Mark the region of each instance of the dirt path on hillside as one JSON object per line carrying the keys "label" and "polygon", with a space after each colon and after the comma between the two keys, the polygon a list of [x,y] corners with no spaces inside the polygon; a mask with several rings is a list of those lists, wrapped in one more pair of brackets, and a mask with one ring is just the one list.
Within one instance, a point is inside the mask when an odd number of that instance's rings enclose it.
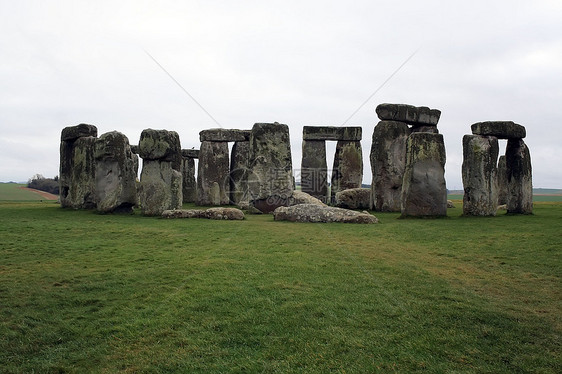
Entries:
{"label": "dirt path on hillside", "polygon": [[35,189],[24,187],[19,187],[19,188],[33,192],[41,196],[43,199],[48,200],[58,200],[59,196],[43,191]]}

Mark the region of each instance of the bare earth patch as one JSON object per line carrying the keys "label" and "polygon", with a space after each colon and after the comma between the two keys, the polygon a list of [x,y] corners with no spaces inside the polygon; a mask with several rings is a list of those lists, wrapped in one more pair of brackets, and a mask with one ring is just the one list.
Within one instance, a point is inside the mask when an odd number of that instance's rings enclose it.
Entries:
{"label": "bare earth patch", "polygon": [[33,192],[40,195],[43,199],[48,200],[58,200],[58,195],[56,195],[43,191],[35,189],[24,187],[19,187],[19,188]]}

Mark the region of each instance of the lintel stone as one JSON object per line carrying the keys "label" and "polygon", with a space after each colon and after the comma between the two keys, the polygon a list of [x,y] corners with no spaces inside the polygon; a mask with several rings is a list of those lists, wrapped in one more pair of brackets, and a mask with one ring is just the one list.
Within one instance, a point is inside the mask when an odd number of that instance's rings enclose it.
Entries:
{"label": "lintel stone", "polygon": [[303,126],[303,140],[322,140],[345,141],[360,141],[362,138],[362,128],[358,126],[348,127],[324,126]]}
{"label": "lintel stone", "polygon": [[199,158],[199,152],[201,151],[194,149],[181,149],[182,157],[187,158]]}
{"label": "lintel stone", "polygon": [[78,124],[80,125],[66,127],[62,130],[61,135],[61,141],[73,141],[79,138],[92,136],[93,137],[97,137],[98,133],[97,127],[93,125],[85,124]]}
{"label": "lintel stone", "polygon": [[515,123],[511,121],[487,121],[483,122],[474,123],[471,127],[472,133],[475,135],[494,136],[500,139],[521,139],[526,137],[526,131],[525,127]]}
{"label": "lintel stone", "polygon": [[249,141],[251,130],[225,129],[219,128],[215,128],[211,129],[204,130],[199,133],[201,142],[205,141],[222,142]]}
{"label": "lintel stone", "polygon": [[429,125],[436,126],[439,120],[442,111],[435,109],[431,109],[425,106],[417,107],[406,104],[394,104],[384,103],[376,106],[376,112],[380,120],[383,120],[404,122],[414,126],[425,125]]}

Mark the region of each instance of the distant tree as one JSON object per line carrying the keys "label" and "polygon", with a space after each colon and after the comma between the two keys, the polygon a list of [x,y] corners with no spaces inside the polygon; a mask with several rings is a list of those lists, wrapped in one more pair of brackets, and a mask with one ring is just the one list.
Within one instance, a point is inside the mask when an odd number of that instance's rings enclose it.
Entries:
{"label": "distant tree", "polygon": [[59,194],[59,188],[58,175],[53,178],[46,178],[39,174],[35,174],[28,182],[27,187],[51,193],[57,195]]}

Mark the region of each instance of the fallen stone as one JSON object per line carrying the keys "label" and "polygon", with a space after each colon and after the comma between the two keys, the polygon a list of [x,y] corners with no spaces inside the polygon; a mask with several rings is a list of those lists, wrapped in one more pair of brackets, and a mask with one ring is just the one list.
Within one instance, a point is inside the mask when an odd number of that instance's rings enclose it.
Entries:
{"label": "fallen stone", "polygon": [[324,206],[326,205],[324,202],[317,198],[305,192],[296,190],[294,190],[290,200],[290,205],[307,204],[311,204]]}
{"label": "fallen stone", "polygon": [[494,216],[496,213],[498,202],[497,171],[497,162],[499,147],[497,138],[492,136],[464,135],[463,140],[463,151],[462,178],[464,190],[463,201],[463,215],[476,216]]}
{"label": "fallen stone", "polygon": [[201,142],[205,141],[220,142],[248,141],[250,136],[250,130],[226,129],[218,128],[210,129],[204,130],[199,133]]}
{"label": "fallen stone", "polygon": [[390,121],[380,121],[375,127],[372,138],[372,143],[370,155],[371,170],[373,177],[371,185],[371,208],[377,211],[386,212],[401,212],[401,193],[406,161],[406,145],[410,130],[406,124],[402,122]]}
{"label": "fallen stone", "polygon": [[98,131],[96,126],[87,124],[79,124],[79,125],[67,127],[64,128],[61,133],[61,141],[73,141],[79,138],[84,137],[98,137]]}
{"label": "fallen stone", "polygon": [[455,206],[452,200],[447,200],[447,208],[455,208]]}
{"label": "fallen stone", "polygon": [[472,133],[475,135],[492,136],[496,137],[500,139],[511,139],[526,138],[526,131],[525,127],[515,123],[511,121],[489,121],[485,122],[474,123],[471,127]]}
{"label": "fallen stone", "polygon": [[192,158],[196,159],[200,157],[199,156],[200,151],[196,149],[182,149],[181,151],[182,157],[187,158]]}
{"label": "fallen stone", "polygon": [[99,212],[104,213],[133,213],[133,207],[137,204],[137,189],[136,185],[137,169],[136,161],[137,155],[132,152],[130,148],[128,139],[124,134],[114,131],[102,135],[95,141],[95,163],[96,167],[95,178],[96,207]]}
{"label": "fallen stone", "polygon": [[371,189],[367,188],[354,188],[338,192],[336,195],[336,206],[341,208],[352,209],[370,209]]}
{"label": "fallen stone", "polygon": [[216,207],[203,210],[184,210],[180,209],[174,210],[167,210],[162,213],[162,218],[202,218],[216,220],[243,220],[245,217],[243,212],[239,209],[233,208]]}
{"label": "fallen stone", "polygon": [[442,111],[435,109],[431,109],[427,107],[417,107],[405,104],[392,104],[384,103],[376,106],[376,112],[380,120],[396,121],[403,122],[413,125],[429,125],[436,126],[438,122]]}
{"label": "fallen stone", "polygon": [[356,127],[346,127],[324,126],[303,126],[303,140],[312,140],[353,141],[362,141],[362,128],[358,126]]}
{"label": "fallen stone", "polygon": [[345,223],[362,223],[369,224],[378,223],[378,219],[372,215],[335,207],[324,206],[313,204],[301,204],[288,207],[279,207],[273,212],[274,220],[279,221],[326,223],[338,222]]}

